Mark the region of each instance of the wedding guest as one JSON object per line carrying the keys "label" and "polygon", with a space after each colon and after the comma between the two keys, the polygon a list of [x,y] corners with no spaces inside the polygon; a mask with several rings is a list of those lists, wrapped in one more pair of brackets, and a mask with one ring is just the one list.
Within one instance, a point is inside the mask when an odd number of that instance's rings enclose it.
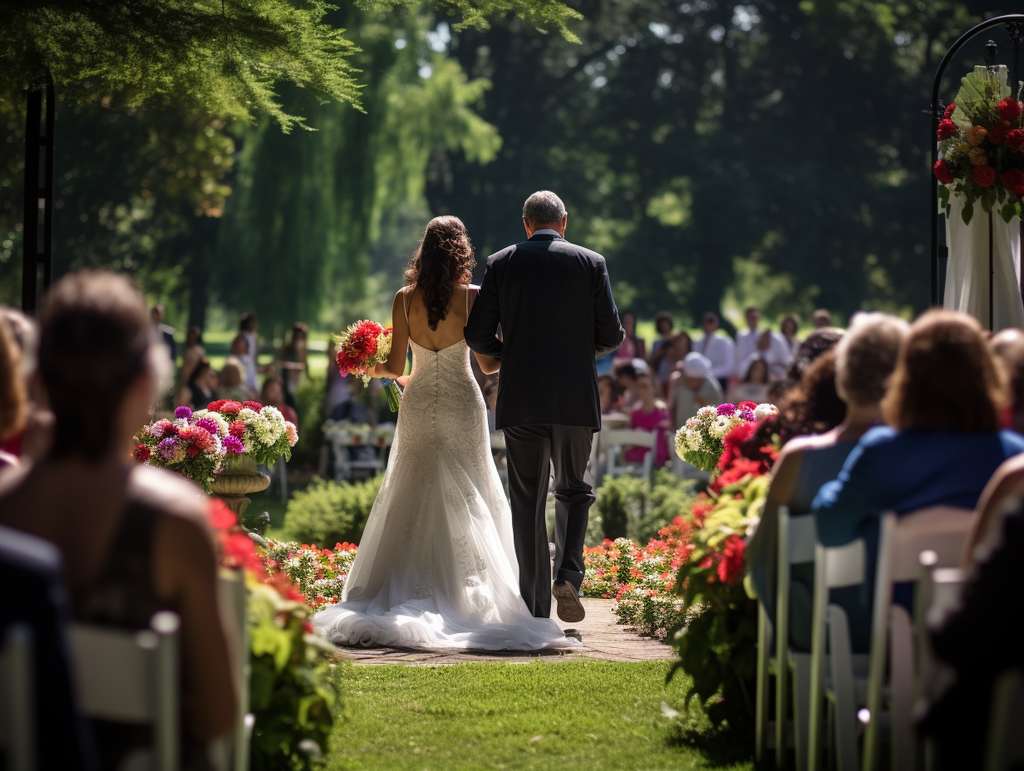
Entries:
{"label": "wedding guest", "polygon": [[816,309],[812,315],[812,321],[814,328],[818,330],[828,328],[832,326],[832,317],[830,312],[825,309]]}
{"label": "wedding guest", "polygon": [[756,355],[764,360],[768,366],[771,380],[781,379],[785,377],[792,362],[793,358],[784,339],[780,336],[766,329],[761,332],[757,341],[755,351]]}
{"label": "wedding guest", "polygon": [[633,361],[617,361],[613,370],[613,376],[621,391],[621,403],[624,408],[631,409],[637,404],[638,400],[635,390],[635,383],[638,372],[636,367]]}
{"label": "wedding guest", "polygon": [[842,330],[828,328],[813,331],[800,345],[787,375],[789,380],[797,382],[801,380],[804,370],[820,356],[833,349],[842,337]]}
{"label": "wedding guest", "polygon": [[260,393],[260,397],[259,401],[264,405],[274,406],[281,411],[285,419],[298,426],[298,416],[294,408],[286,403],[284,386],[281,378],[276,376],[270,376],[265,379]]}
{"label": "wedding guest", "polygon": [[748,307],[745,311],[745,320],[747,324],[747,331],[741,331],[737,330],[734,355],[735,355],[734,373],[739,377],[741,371],[747,366],[749,358],[754,355],[758,348],[758,343],[764,330],[759,329],[760,315],[759,309],[755,307]]}
{"label": "wedding guest", "polygon": [[40,459],[48,452],[52,441],[53,417],[41,402],[36,377],[38,334],[36,323],[20,311],[0,306],[0,325],[6,324],[9,340],[14,346],[14,356],[19,362],[19,373],[26,398],[25,417],[22,428],[12,432],[5,438],[0,439],[0,452],[23,461],[34,461]]}
{"label": "wedding guest", "polygon": [[[6,320],[0,316],[0,444],[23,430],[27,415],[27,401],[26,385],[22,370],[21,352],[15,341]],[[0,449],[0,468],[16,465],[18,461],[17,455]]]}
{"label": "wedding guest", "polygon": [[709,311],[704,314],[701,322],[704,336],[694,343],[694,350],[707,358],[711,363],[711,373],[720,384],[727,384],[729,378],[734,375],[735,367],[735,347],[732,339],[727,336],[717,334],[720,321],[718,315]]}
{"label": "wedding guest", "polygon": [[244,368],[242,362],[236,357],[228,355],[220,372],[217,393],[220,398],[243,402],[247,400],[255,399],[256,395],[249,390],[244,384]]}
{"label": "wedding guest", "polygon": [[283,380],[286,398],[291,406],[295,407],[295,394],[309,373],[307,345],[308,341],[308,328],[303,322],[295,322],[291,330],[289,339],[281,349],[279,353],[279,367]]}
{"label": "wedding guest", "polygon": [[[1024,436],[1000,429],[1000,412],[1006,400],[1005,379],[986,343],[979,323],[967,314],[932,309],[915,321],[901,348],[896,368],[881,410],[887,425],[868,431],[851,452],[837,478],[822,487],[813,501],[819,541],[827,546],[839,546],[864,537],[869,558],[868,575],[873,577],[878,541],[878,520],[886,510],[901,516],[929,506],[945,505],[974,510],[989,478],[1004,460],[1024,451]],[[850,619],[852,639],[865,644],[870,628],[870,590],[860,594],[862,616]],[[897,600],[905,603],[908,597],[897,594]]]}
{"label": "wedding guest", "polygon": [[732,403],[737,404],[742,401],[751,401],[759,404],[768,401],[769,375],[768,363],[762,358],[754,354],[744,363],[742,379],[730,390],[728,398]]}
{"label": "wedding guest", "polygon": [[[231,732],[237,715],[233,668],[219,600],[217,556],[200,488],[181,477],[133,462],[128,455],[132,434],[147,421],[161,384],[171,381],[174,371],[165,347],[150,325],[144,298],[127,278],[104,271],[79,271],[57,281],[44,302],[40,317],[39,377],[55,419],[53,448],[42,461],[0,475],[0,525],[47,540],[58,548],[75,621],[129,629],[146,628],[155,612],[172,609],[181,619],[180,655],[182,750],[182,768],[207,768],[206,742]],[[113,768],[141,742],[137,726],[92,720],[103,768]]]}
{"label": "wedding guest", "polygon": [[671,315],[665,312],[660,312],[655,315],[654,321],[656,331],[660,337],[652,342],[650,354],[648,361],[652,370],[657,371],[659,362],[664,354],[665,347],[669,345],[674,338],[674,322]]}
{"label": "wedding guest", "polygon": [[244,364],[246,376],[245,383],[253,392],[258,391],[258,374],[259,370],[258,361],[258,339],[257,335],[258,325],[258,319],[253,313],[245,312],[240,315],[239,336],[246,340],[246,350],[242,353],[237,353],[232,349],[232,354],[238,356]]}
{"label": "wedding guest", "polygon": [[[979,768],[986,753],[986,738],[996,715],[990,713],[994,680],[1009,669],[1024,669],[1024,654],[1018,634],[1008,632],[1008,609],[1016,607],[1024,589],[1024,511],[1017,507],[1001,521],[994,543],[982,553],[969,576],[959,603],[940,620],[929,619],[932,649],[936,658],[949,668],[943,677],[926,684],[919,711],[923,717],[917,728],[934,741],[936,771],[959,771],[970,768]],[[1021,714],[1002,715],[1012,730],[1019,730]]]}
{"label": "wedding guest", "polygon": [[710,360],[698,352],[692,352],[683,359],[681,365],[682,375],[671,382],[669,407],[676,430],[680,427],[702,407],[721,404],[724,400],[722,388],[712,373]]}
{"label": "wedding guest", "polygon": [[[656,399],[656,388],[653,378],[648,374],[641,374],[636,377],[635,387],[638,398],[638,405],[630,414],[631,426],[635,429],[654,432],[656,436],[654,451],[654,467],[659,468],[669,460],[666,436],[668,431],[672,429],[670,414],[663,401]],[[623,459],[628,462],[635,463],[643,462],[647,448],[637,446],[626,449],[623,454]]]}
{"label": "wedding guest", "polygon": [[785,342],[790,353],[791,359],[795,358],[800,342],[797,336],[800,324],[800,317],[796,314],[790,313],[783,317],[780,326],[781,335]]}
{"label": "wedding guest", "polygon": [[179,391],[177,404],[188,406],[194,410],[205,409],[208,404],[218,398],[216,390],[217,384],[217,373],[212,367],[208,359],[203,359],[196,365],[189,382]]}
{"label": "wedding guest", "polygon": [[672,378],[685,356],[692,351],[692,342],[690,336],[685,332],[681,332],[661,348],[663,353],[657,368],[653,371],[662,390],[662,397],[667,399]]}
{"label": "wedding guest", "polygon": [[[908,332],[907,323],[893,316],[880,313],[861,314],[832,352],[822,355],[805,371],[805,379],[780,417],[779,422],[791,421],[795,424],[778,426],[780,435],[787,436],[808,426],[823,429],[820,433],[794,437],[785,443],[772,471],[772,481],[757,532],[746,550],[747,571],[770,618],[774,623],[776,596],[777,515],[779,506],[788,506],[791,516],[809,515],[814,495],[822,485],[838,475],[847,457],[864,433],[881,422],[881,402],[896,364],[900,347]],[[789,643],[801,651],[810,650],[811,602],[813,591],[813,563],[792,567]],[[835,593],[832,600],[844,604],[847,598],[842,591]],[[833,391],[842,404],[832,400]]]}
{"label": "wedding guest", "polygon": [[154,305],[150,312],[151,324],[161,337],[166,347],[172,365],[176,364],[177,357],[176,350],[176,345],[173,335],[175,329],[163,323],[165,314],[165,306],[161,303]]}
{"label": "wedding guest", "polygon": [[182,364],[179,375],[179,383],[188,383],[195,367],[206,355],[206,351],[202,343],[202,332],[199,326],[190,326],[187,331],[182,356]]}
{"label": "wedding guest", "polygon": [[601,411],[602,415],[606,415],[614,413],[620,409],[623,390],[611,375],[603,375],[598,377],[598,386],[600,397]]}
{"label": "wedding guest", "polygon": [[615,361],[631,361],[635,359],[646,359],[646,352],[645,341],[637,336],[635,331],[636,317],[632,312],[625,312],[621,317],[623,329],[625,330],[625,337],[620,345],[616,350],[614,356]]}
{"label": "wedding guest", "polygon": [[1020,433],[1024,433],[1024,331],[1016,328],[1007,328],[996,333],[990,340],[990,345],[994,354],[1002,363],[1009,378],[1009,390],[1010,402],[1003,415],[1003,427],[1012,429]]}

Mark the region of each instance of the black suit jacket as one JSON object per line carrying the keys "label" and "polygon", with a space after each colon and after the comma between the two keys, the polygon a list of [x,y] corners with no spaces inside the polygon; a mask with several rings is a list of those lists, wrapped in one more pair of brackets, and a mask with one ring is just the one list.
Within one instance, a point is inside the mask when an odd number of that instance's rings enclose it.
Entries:
{"label": "black suit jacket", "polygon": [[[464,331],[470,349],[501,361],[495,425],[498,429],[516,425],[551,424],[600,428],[600,403],[594,359],[617,348],[624,336],[612,295],[604,257],[556,236],[540,234],[489,256],[481,288]],[[500,327],[502,339],[495,337]]]}

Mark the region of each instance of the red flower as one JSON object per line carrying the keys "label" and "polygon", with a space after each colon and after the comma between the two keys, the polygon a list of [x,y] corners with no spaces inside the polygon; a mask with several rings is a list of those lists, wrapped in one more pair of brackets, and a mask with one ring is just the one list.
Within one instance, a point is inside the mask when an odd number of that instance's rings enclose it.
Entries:
{"label": "red flower", "polygon": [[975,166],[972,170],[970,175],[972,180],[981,187],[989,187],[994,184],[996,176],[995,171],[991,166],[985,164],[983,165]]}
{"label": "red flower", "polygon": [[955,123],[948,119],[943,119],[939,124],[937,134],[938,139],[941,141],[949,138],[957,133],[957,127]]}
{"label": "red flower", "polygon": [[944,160],[938,160],[933,167],[933,173],[940,183],[945,184],[953,183],[954,177],[948,166]]}
{"label": "red flower", "polygon": [[[709,487],[713,492],[718,493],[723,489],[738,482],[749,476],[758,476],[766,473],[760,461],[741,457],[735,459],[729,468],[721,473]],[[737,494],[737,498],[743,497]]]}
{"label": "red flower", "polygon": [[237,516],[222,500],[215,498],[211,498],[208,512],[210,519],[210,523],[213,528],[224,531],[229,530],[237,524]]}
{"label": "red flower", "polygon": [[754,402],[748,401],[741,401],[737,406],[739,410],[747,409],[752,410],[756,410],[758,405]]}
{"label": "red flower", "polygon": [[1000,101],[996,108],[998,114],[1004,121],[1013,122],[1020,117],[1022,110],[1021,104],[1011,97],[1007,97]]}
{"label": "red flower", "polygon": [[228,429],[230,435],[238,439],[242,439],[245,431],[245,424],[241,421],[235,421],[230,423]]}
{"label": "red flower", "polygon": [[724,450],[717,465],[718,469],[723,470],[737,457],[742,454],[742,445],[753,436],[757,429],[757,423],[744,422],[737,425],[723,438]]}
{"label": "red flower", "polygon": [[999,176],[1003,185],[1011,194],[1019,196],[1024,196],[1024,171],[1017,169],[1012,169]]}
{"label": "red flower", "polygon": [[952,115],[956,108],[956,103],[950,103],[945,110],[943,116],[944,119],[949,119]]}
{"label": "red flower", "polygon": [[263,405],[257,402],[253,401],[246,401],[242,403],[242,407],[252,410],[256,412],[260,412],[263,408]]}
{"label": "red flower", "polygon": [[144,462],[149,459],[151,455],[151,451],[149,447],[143,444],[138,444],[133,453],[133,457],[140,462]]}
{"label": "red flower", "polygon": [[223,400],[217,400],[209,403],[207,407],[208,411],[218,412],[222,410],[221,409],[229,400],[221,399]]}
{"label": "red flower", "polygon": [[742,579],[744,570],[744,541],[738,535],[731,535],[725,541],[722,555],[717,567],[717,574],[720,581],[727,585],[733,585]]}
{"label": "red flower", "polygon": [[1013,152],[1020,152],[1024,147],[1024,131],[1017,129],[1012,129],[1007,135],[1006,140],[1006,144]]}
{"label": "red flower", "polygon": [[198,447],[193,444],[189,444],[186,450],[186,454],[191,458],[195,458],[201,451]]}
{"label": "red flower", "polygon": [[1004,121],[996,122],[988,131],[987,138],[992,144],[998,146],[1003,144],[1006,140],[1010,130],[1009,122]]}
{"label": "red flower", "polygon": [[233,400],[225,400],[218,411],[224,414],[229,414],[231,415],[239,413],[243,408],[242,404]]}

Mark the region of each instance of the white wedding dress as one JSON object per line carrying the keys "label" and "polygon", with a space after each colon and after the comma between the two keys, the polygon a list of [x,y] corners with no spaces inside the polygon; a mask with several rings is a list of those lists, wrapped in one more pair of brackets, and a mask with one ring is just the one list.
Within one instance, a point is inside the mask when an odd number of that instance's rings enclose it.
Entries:
{"label": "white wedding dress", "polygon": [[578,640],[564,637],[554,620],[532,617],[520,595],[509,508],[492,459],[483,397],[471,371],[467,344],[462,341],[436,352],[413,343],[414,359],[411,377],[404,391],[388,468],[368,520],[341,602],[314,615],[314,627],[338,645],[509,650],[580,647]]}

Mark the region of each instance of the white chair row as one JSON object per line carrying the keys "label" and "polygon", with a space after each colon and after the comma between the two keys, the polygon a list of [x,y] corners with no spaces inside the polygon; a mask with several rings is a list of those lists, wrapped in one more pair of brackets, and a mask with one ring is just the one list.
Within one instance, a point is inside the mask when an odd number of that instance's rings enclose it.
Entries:
{"label": "white chair row", "polygon": [[[755,747],[758,760],[764,757],[768,743],[768,687],[771,674],[776,676],[775,760],[777,768],[785,768],[791,726],[797,771],[820,768],[826,744],[834,751],[837,771],[851,771],[862,766],[865,771],[880,769],[882,740],[887,739],[893,756],[889,768],[914,770],[918,749],[911,718],[912,705],[917,694],[922,655],[914,640],[926,637],[904,608],[893,603],[893,585],[920,578],[919,555],[926,550],[937,565],[957,565],[971,522],[971,511],[946,507],[929,508],[900,518],[889,512],[881,520],[869,654],[853,654],[848,619],[842,607],[828,602],[831,589],[863,585],[869,578],[864,541],[860,540],[833,549],[817,542],[813,516],[791,518],[786,507],[780,507],[778,522],[776,629],[772,630],[762,607],[759,614]],[[788,644],[790,597],[790,571],[794,564],[814,562],[811,653],[795,652]],[[791,686],[794,720],[787,721]],[[858,734],[864,729],[863,759],[858,746]],[[769,655],[773,631],[776,638],[776,656]],[[824,712],[829,706],[827,728]]]}
{"label": "white chair row", "polygon": [[[78,710],[84,717],[153,727],[154,746],[125,760],[125,764],[161,771],[174,771],[179,768],[180,729],[179,618],[172,612],[155,613],[148,630],[126,631],[86,624],[72,624],[67,635]],[[14,624],[8,628],[0,650],[0,749],[6,757],[9,771],[33,771],[38,767],[35,758],[36,741],[31,630],[26,624]],[[245,771],[249,766],[249,744],[253,721],[248,709],[248,641],[246,636],[244,580],[238,573],[223,576],[220,585],[222,603],[233,624],[239,708],[234,734],[211,748],[211,757],[220,771]]]}

